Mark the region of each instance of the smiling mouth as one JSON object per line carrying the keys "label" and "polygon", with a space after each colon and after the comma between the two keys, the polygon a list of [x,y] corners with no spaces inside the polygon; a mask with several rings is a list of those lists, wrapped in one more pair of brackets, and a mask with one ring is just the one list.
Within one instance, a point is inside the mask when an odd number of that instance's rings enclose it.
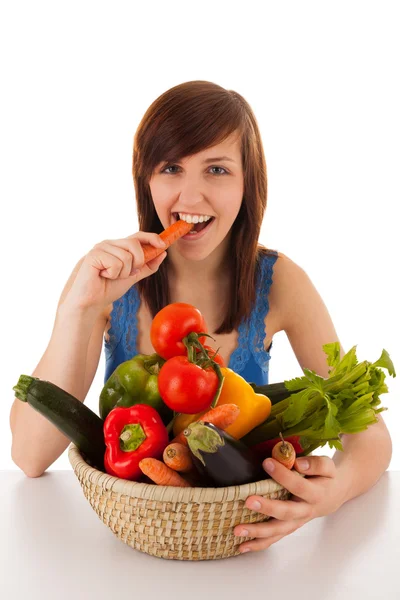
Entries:
{"label": "smiling mouth", "polygon": [[[199,232],[201,231],[211,224],[215,219],[215,217],[210,217],[212,218],[207,221],[196,223],[193,226],[193,227],[192,231]],[[172,213],[173,221],[174,222],[178,221],[179,219],[179,213]]]}

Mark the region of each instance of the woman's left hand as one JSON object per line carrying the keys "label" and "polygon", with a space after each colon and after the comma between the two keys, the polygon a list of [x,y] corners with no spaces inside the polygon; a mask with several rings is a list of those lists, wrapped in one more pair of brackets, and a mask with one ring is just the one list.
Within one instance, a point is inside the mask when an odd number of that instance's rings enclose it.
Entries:
{"label": "woman's left hand", "polygon": [[[264,470],[270,474],[272,478],[293,494],[291,500],[283,500],[265,499],[260,496],[253,495],[246,499],[245,506],[255,511],[273,517],[266,522],[252,524],[248,523],[237,525],[234,529],[235,535],[246,537],[254,537],[254,540],[244,542],[239,546],[240,552],[264,550],[285,536],[291,534],[312,519],[334,513],[344,502],[344,494],[340,484],[335,463],[332,459],[326,456],[309,456],[302,458],[296,459],[293,471],[273,459],[268,458],[263,463]],[[302,478],[299,473],[306,476]],[[269,469],[270,464],[273,468]]]}

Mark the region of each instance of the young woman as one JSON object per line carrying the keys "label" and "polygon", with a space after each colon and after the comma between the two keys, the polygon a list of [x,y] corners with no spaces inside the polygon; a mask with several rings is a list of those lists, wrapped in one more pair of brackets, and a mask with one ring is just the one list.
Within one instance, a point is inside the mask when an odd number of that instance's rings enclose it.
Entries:
{"label": "young woman", "polygon": [[[53,332],[48,346],[33,375],[52,381],[84,402],[96,372],[104,339],[106,356],[105,381],[118,364],[138,353],[153,354],[149,335],[151,320],[162,307],[172,302],[188,302],[200,310],[226,364],[251,382],[267,383],[271,345],[275,332],[284,331],[301,366],[327,377],[328,368],[322,344],[338,341],[338,337],[326,306],[304,270],[284,254],[263,247],[258,240],[267,200],[267,174],[263,148],[256,120],[249,104],[237,93],[206,81],[192,81],[177,86],[164,93],[149,107],[139,126],[134,140],[133,171],[140,231],[124,239],[102,241],[94,246],[76,265],[60,297]],[[332,513],[348,500],[368,490],[388,467],[391,456],[391,438],[380,414],[379,422],[362,433],[343,437],[344,452],[337,452],[332,459],[325,456],[311,456],[296,461],[296,469],[307,477],[300,477],[272,459],[264,461],[264,468],[295,496],[291,501],[268,500],[253,496],[247,500],[248,507],[274,517],[266,523],[237,526],[234,533],[257,538],[242,545],[242,550],[264,549],[313,518]],[[46,420],[25,403],[15,400],[11,411],[12,459],[28,476],[39,477],[68,446],[68,440]],[[195,230],[179,240],[156,259],[144,265],[141,241],[161,248],[162,242],[158,234],[179,218],[196,223]]]}

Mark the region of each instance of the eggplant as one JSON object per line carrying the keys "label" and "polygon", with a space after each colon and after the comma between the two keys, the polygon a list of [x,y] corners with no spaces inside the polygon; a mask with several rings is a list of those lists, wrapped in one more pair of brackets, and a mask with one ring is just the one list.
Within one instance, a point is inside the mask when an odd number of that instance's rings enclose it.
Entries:
{"label": "eggplant", "polygon": [[204,481],[217,487],[240,485],[265,479],[269,477],[263,469],[260,462],[249,448],[242,442],[209,422],[198,421],[190,425],[184,431],[193,460],[195,466]]}

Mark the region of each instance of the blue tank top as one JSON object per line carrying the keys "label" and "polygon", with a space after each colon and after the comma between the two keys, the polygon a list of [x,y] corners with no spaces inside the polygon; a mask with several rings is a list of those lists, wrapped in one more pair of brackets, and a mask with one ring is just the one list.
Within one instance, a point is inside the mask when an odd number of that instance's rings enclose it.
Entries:
{"label": "blue tank top", "polygon": [[[265,325],[264,321],[269,309],[268,295],[272,283],[273,267],[278,257],[278,253],[274,250],[268,250],[268,254],[262,256],[260,274],[257,282],[255,303],[250,315],[247,319],[243,319],[238,328],[238,342],[237,347],[231,355],[228,367],[241,375],[246,381],[261,385],[268,384],[270,353],[272,342],[267,351],[264,347],[265,333]],[[104,384],[118,365],[138,354],[137,343],[138,332],[137,315],[140,304],[140,297],[134,284],[122,297],[113,303],[113,309],[110,315],[111,326],[108,332],[109,340],[104,342],[106,364]]]}

